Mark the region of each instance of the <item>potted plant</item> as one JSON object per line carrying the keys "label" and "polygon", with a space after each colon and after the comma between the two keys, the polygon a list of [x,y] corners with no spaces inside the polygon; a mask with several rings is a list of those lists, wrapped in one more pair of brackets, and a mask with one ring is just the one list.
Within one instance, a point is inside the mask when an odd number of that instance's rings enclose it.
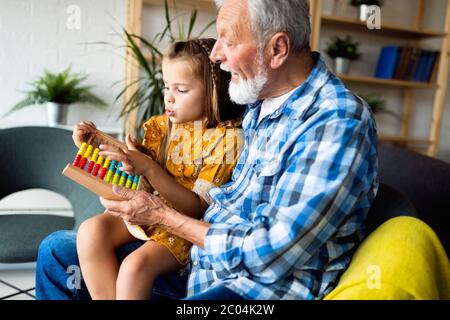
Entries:
{"label": "potted plant", "polygon": [[366,21],[369,17],[370,12],[369,11],[369,7],[373,5],[379,6],[380,8],[383,4],[385,0],[350,0],[349,3],[351,6],[358,7],[359,9],[359,19],[362,21]]}
{"label": "potted plant", "polygon": [[[133,130],[139,138],[142,134],[142,124],[153,115],[162,113],[164,107],[163,84],[162,75],[161,62],[163,54],[159,49],[162,45],[166,46],[169,43],[181,40],[186,40],[191,38],[193,29],[196,22],[197,14],[197,9],[190,12],[189,23],[186,27],[184,20],[180,22],[182,15],[177,13],[174,1],[175,13],[175,17],[171,17],[167,0],[165,0],[165,25],[161,31],[150,41],[139,36],[128,32],[125,28],[122,28],[125,46],[129,51],[139,67],[141,72],[139,79],[128,84],[116,97],[116,101],[123,97],[128,88],[135,88],[132,93],[125,102],[119,117],[124,118],[125,124],[129,125],[127,120],[131,115],[136,116],[137,121],[133,121],[134,125]],[[214,24],[215,20],[206,24],[196,36],[198,38]],[[173,24],[177,20],[177,32],[175,32]]]}
{"label": "potted plant", "polygon": [[359,43],[352,40],[351,36],[347,35],[345,38],[335,37],[332,40],[327,46],[326,53],[333,59],[334,65],[334,71],[337,73],[341,73],[345,74],[348,73],[350,66],[350,61],[357,60],[361,57],[361,53],[359,51]]}
{"label": "potted plant", "polygon": [[54,74],[45,70],[44,74],[31,83],[32,89],[26,92],[26,97],[15,105],[5,116],[25,107],[36,104],[45,104],[47,108],[48,124],[50,126],[62,125],[66,124],[68,110],[69,104],[80,103],[87,103],[99,106],[106,106],[105,102],[91,92],[92,86],[82,86],[81,84],[88,76],[77,73],[73,75],[70,71],[71,67],[69,67],[61,73]]}
{"label": "potted plant", "polygon": [[360,98],[361,98],[365,101],[366,101],[373,113],[374,114],[378,114],[382,113],[391,115],[401,121],[401,117],[393,111],[389,110],[385,107],[385,101],[376,95],[372,94],[358,94]]}

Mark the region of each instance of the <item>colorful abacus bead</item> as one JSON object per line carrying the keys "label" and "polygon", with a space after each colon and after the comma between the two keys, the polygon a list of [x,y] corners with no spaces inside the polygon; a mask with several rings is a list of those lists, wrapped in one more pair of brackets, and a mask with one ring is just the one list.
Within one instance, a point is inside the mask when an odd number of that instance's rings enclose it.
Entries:
{"label": "colorful abacus bead", "polygon": [[87,147],[87,143],[83,142],[76,155],[72,164],[74,166],[78,166],[81,160],[83,155],[86,151]]}
{"label": "colorful abacus bead", "polygon": [[133,180],[133,176],[131,175],[129,175],[126,182],[125,188],[126,188],[130,189],[132,186]]}
{"label": "colorful abacus bead", "polygon": [[94,166],[92,173],[93,176],[97,176],[97,175],[99,171],[100,167],[102,164],[104,160],[104,157],[103,156],[99,156],[95,165]]}
{"label": "colorful abacus bead", "polygon": [[83,171],[85,166],[87,162],[87,161],[91,154],[93,149],[93,146],[91,145],[89,145],[86,151],[83,156],[83,158],[81,159],[79,167],[80,167]]}
{"label": "colorful abacus bead", "polygon": [[108,170],[110,163],[110,159],[108,158],[106,158],[101,171],[100,172],[99,177],[102,181],[104,179],[106,174],[108,171]]}
{"label": "colorful abacus bead", "polygon": [[119,186],[124,187],[127,180],[127,173],[124,171],[123,171],[119,181]]}
{"label": "colorful abacus bead", "polygon": [[111,161],[111,163],[107,174],[104,180],[105,182],[109,183],[111,180],[112,175],[113,177],[115,165],[115,161]]}
{"label": "colorful abacus bead", "polygon": [[132,190],[136,190],[137,188],[137,187],[139,180],[139,176],[134,176],[134,179],[132,185]]}
{"label": "colorful abacus bead", "polygon": [[93,168],[94,168],[94,164],[96,163],[98,156],[99,150],[97,147],[94,151],[94,152],[89,163],[86,171],[89,173],[91,173]]}
{"label": "colorful abacus bead", "polygon": [[121,173],[120,166],[121,168],[122,164],[120,161],[116,169],[116,171],[114,175],[112,183],[113,185],[117,185],[119,182],[120,177]]}

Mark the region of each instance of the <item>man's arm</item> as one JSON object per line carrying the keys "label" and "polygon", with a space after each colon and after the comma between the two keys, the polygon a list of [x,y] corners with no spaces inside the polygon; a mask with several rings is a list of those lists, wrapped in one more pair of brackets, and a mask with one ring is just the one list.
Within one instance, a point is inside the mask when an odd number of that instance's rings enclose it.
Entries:
{"label": "man's arm", "polygon": [[[345,118],[324,121],[300,137],[296,147],[290,155],[281,177],[278,181],[272,201],[260,204],[256,209],[252,219],[241,223],[215,223],[211,225],[204,240],[205,250],[211,259],[215,269],[222,268],[232,273],[247,273],[252,277],[263,283],[273,283],[291,273],[293,269],[304,265],[327,242],[339,232],[356,232],[350,226],[350,230],[342,229],[344,221],[354,221],[358,228],[365,215],[364,208],[356,212],[355,207],[365,194],[372,192],[374,175],[371,163],[373,159],[372,146],[374,142],[371,128],[365,121]],[[364,203],[367,210],[371,203]]]}
{"label": "man's arm", "polygon": [[307,132],[295,152],[290,155],[287,168],[278,182],[273,203],[262,203],[257,207],[254,220],[238,223],[218,223],[210,224],[187,217],[166,206],[158,199],[146,193],[127,190],[120,190],[128,201],[110,201],[102,199],[102,203],[112,214],[117,215],[132,223],[138,224],[157,225],[192,242],[205,250],[213,260],[215,265],[234,273],[244,270],[265,283],[271,283],[290,272],[294,266],[303,264],[338,231],[343,221],[348,218],[358,200],[359,193],[372,187],[372,181],[365,181],[370,165],[370,150],[372,141],[367,130],[367,124],[355,119],[337,119],[321,124]]}
{"label": "man's arm", "polygon": [[195,219],[185,215],[169,207],[157,197],[150,194],[144,191],[136,191],[119,187],[115,185],[112,190],[118,195],[124,199],[123,201],[117,201],[100,198],[102,205],[107,209],[106,212],[124,219],[124,220],[133,224],[159,226],[174,234],[187,240],[204,249],[204,240],[210,224]]}

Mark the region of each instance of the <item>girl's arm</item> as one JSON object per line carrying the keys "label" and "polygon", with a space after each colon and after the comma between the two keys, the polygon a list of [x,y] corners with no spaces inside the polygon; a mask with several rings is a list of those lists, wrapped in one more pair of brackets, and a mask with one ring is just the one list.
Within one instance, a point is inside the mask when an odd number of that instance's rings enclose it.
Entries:
{"label": "girl's arm", "polygon": [[163,198],[170,202],[175,209],[191,217],[198,219],[202,217],[208,206],[205,200],[192,191],[187,189],[181,185],[156,162],[146,155],[136,149],[136,143],[127,135],[126,139],[128,150],[120,150],[112,146],[106,145],[100,145],[100,151],[99,155],[106,156],[113,160],[122,162],[121,170],[132,174],[146,177],[154,188],[161,194]]}
{"label": "girl's arm", "polygon": [[208,205],[205,200],[195,193],[181,185],[156,162],[150,159],[150,161],[145,174],[144,174],[154,188],[161,194],[163,198],[170,202],[175,209],[186,214],[187,215],[197,219],[201,218],[208,207]]}

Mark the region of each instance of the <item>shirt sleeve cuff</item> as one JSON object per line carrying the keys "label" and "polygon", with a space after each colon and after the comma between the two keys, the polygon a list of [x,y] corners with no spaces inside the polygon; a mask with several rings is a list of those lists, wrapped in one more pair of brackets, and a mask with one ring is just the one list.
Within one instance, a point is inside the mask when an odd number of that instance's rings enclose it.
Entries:
{"label": "shirt sleeve cuff", "polygon": [[244,239],[251,230],[250,226],[243,224],[214,223],[210,225],[204,241],[205,250],[215,263],[219,263],[223,268],[229,271],[238,271],[239,268],[242,268],[243,252]]}
{"label": "shirt sleeve cuff", "polygon": [[211,205],[213,201],[210,195],[209,196],[209,191],[216,186],[212,183],[208,181],[201,179],[197,179],[192,190],[195,193],[205,200],[205,202],[209,205]]}

